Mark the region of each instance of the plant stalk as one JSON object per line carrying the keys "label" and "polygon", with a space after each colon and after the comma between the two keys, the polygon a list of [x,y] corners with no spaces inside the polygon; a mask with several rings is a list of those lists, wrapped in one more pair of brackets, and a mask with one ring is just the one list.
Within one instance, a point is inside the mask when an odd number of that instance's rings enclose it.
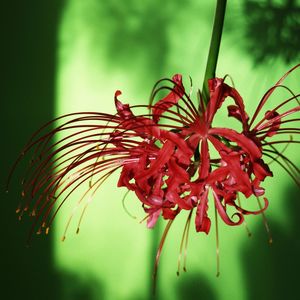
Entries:
{"label": "plant stalk", "polygon": [[212,34],[209,51],[203,85],[202,92],[205,104],[207,104],[209,100],[209,95],[208,80],[212,78],[215,78],[215,74],[217,65],[219,51],[221,40],[223,28],[225,13],[227,0],[217,0],[217,2],[215,14]]}

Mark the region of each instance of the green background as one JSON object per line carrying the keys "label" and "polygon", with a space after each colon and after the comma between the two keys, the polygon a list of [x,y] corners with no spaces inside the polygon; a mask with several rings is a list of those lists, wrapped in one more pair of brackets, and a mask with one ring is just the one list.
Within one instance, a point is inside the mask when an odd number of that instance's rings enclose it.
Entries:
{"label": "green background", "polygon": [[[178,73],[192,77],[194,89],[201,88],[209,44],[214,10],[214,1],[139,0],[113,1],[81,0],[53,1],[32,1],[5,4],[2,10],[3,32],[2,56],[3,60],[2,116],[1,181],[3,187],[11,165],[32,133],[41,125],[55,116],[74,111],[91,111],[114,112],[113,97],[115,89],[123,90],[122,100],[132,104],[147,103],[153,85],[158,79]],[[36,236],[27,248],[25,242],[30,226],[30,218],[18,223],[14,212],[20,199],[20,182],[26,162],[15,175],[8,194],[2,193],[1,242],[1,291],[6,299],[151,299],[151,276],[156,248],[165,223],[160,222],[155,230],[149,230],[139,222],[143,215],[140,205],[133,195],[126,200],[126,207],[139,218],[135,220],[127,215],[122,207],[123,189],[115,189],[117,177],[110,179],[88,207],[79,235],[75,234],[76,220],[70,230],[64,243],[59,240],[77,195],[61,211],[49,236]],[[220,250],[221,276],[216,279],[215,233],[213,227],[209,236],[199,233],[191,226],[187,263],[188,272],[176,277],[178,253],[186,215],[179,216],[171,230],[164,248],[159,269],[157,299],[291,299],[297,296],[300,245],[298,224],[299,192],[289,177],[278,167],[273,164],[272,169],[275,175],[264,183],[270,206],[266,214],[270,225],[274,242],[270,247],[261,216],[249,217],[247,221],[253,237],[248,238],[244,227],[229,227],[220,223]],[[238,90],[244,98],[249,112],[253,112],[260,98],[285,72],[299,61],[300,37],[300,1],[237,1],[229,0],[217,72],[219,77],[229,74]],[[289,78],[288,84],[295,92],[299,91],[299,70]],[[289,147],[288,154],[299,165],[300,159],[296,147]],[[284,95],[279,94],[273,99],[279,103]],[[223,123],[225,112],[220,112],[219,123]]]}

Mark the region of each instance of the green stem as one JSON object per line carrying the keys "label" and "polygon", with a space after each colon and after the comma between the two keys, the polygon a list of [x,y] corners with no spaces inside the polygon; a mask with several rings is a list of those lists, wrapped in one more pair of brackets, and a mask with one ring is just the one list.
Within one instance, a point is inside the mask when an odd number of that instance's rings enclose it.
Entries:
{"label": "green stem", "polygon": [[211,40],[207,63],[206,68],[204,79],[203,88],[202,90],[205,104],[208,104],[209,98],[208,79],[215,78],[215,74],[220,46],[225,13],[227,0],[217,0],[216,10],[215,13],[214,22]]}

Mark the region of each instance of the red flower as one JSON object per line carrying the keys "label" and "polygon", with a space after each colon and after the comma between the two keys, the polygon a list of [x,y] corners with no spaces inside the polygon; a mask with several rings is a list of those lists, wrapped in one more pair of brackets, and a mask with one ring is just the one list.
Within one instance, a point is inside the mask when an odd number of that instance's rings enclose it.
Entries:
{"label": "red flower", "polygon": [[[216,78],[209,81],[210,99],[206,107],[200,98],[199,111],[195,108],[192,101],[188,95],[183,93],[182,82],[173,82],[178,89],[173,89],[169,95],[155,104],[152,110],[156,120],[163,118],[165,113],[172,113],[171,106],[176,106],[177,112],[183,111],[190,118],[185,118],[181,127],[174,127],[178,137],[186,142],[195,155],[187,169],[191,169],[192,166],[199,165],[197,176],[193,181],[194,174],[190,173],[188,195],[172,190],[173,197],[181,209],[192,209],[197,205],[196,224],[196,230],[208,233],[210,228],[210,220],[207,213],[208,207],[208,189],[211,189],[214,197],[214,204],[222,219],[229,225],[238,225],[242,223],[244,214],[255,214],[263,211],[250,212],[243,209],[236,203],[237,193],[241,192],[247,197],[254,195],[261,195],[263,190],[258,186],[264,178],[272,175],[267,166],[261,159],[262,155],[261,149],[249,138],[243,134],[228,128],[217,128],[212,126],[215,115],[227,97],[233,98],[239,110],[239,119],[246,124],[248,117],[245,112],[243,102],[236,90],[225,84],[223,79]],[[237,212],[233,214],[239,218],[234,222],[227,214],[227,205],[235,207]],[[210,150],[211,146],[219,153],[219,157],[212,162],[210,158]],[[181,114],[173,112],[177,117],[177,123],[180,123]],[[173,100],[168,102],[171,95]],[[172,93],[179,96],[175,98]],[[268,206],[266,201],[264,209]],[[181,91],[180,95],[177,90]]]}
{"label": "red flower", "polygon": [[[175,75],[172,80],[161,80],[155,85],[149,106],[144,105],[130,106],[121,102],[118,98],[122,92],[117,91],[115,97],[116,115],[88,112],[65,115],[47,124],[36,133],[25,148],[20,158],[33,149],[34,157],[24,179],[22,195],[25,199],[17,211],[21,216],[26,210],[36,217],[32,231],[38,225],[38,234],[45,227],[47,233],[52,222],[60,208],[75,190],[84,183],[87,188],[76,206],[81,205],[86,197],[92,197],[105,180],[115,171],[120,170],[118,187],[124,187],[135,193],[147,215],[147,224],[149,228],[153,227],[160,216],[169,221],[161,241],[156,260],[156,267],[168,231],[175,217],[183,210],[190,211],[184,231],[181,247],[182,252],[183,239],[187,239],[192,212],[196,210],[195,223],[196,231],[202,231],[208,234],[211,226],[208,206],[212,206],[227,225],[238,225],[242,223],[245,215],[262,213],[268,207],[268,200],[264,197],[265,205],[254,212],[242,207],[239,198],[240,193],[246,198],[253,196],[258,197],[265,195],[262,185],[265,178],[273,175],[263,158],[267,157],[280,164],[299,185],[299,169],[274,145],[279,144],[300,143],[294,139],[272,140],[282,134],[299,134],[300,128],[290,125],[299,122],[299,118],[286,118],[300,111],[300,105],[296,95],[292,94],[289,98],[265,113],[260,122],[256,120],[275,89],[284,88],[281,83],[298,65],[284,75],[262,98],[252,118],[248,118],[242,98],[236,89],[226,84],[223,79],[215,78],[209,80],[210,98],[206,106],[199,92],[197,106],[185,91],[181,75]],[[229,117],[237,118],[241,125],[240,131],[225,127],[214,127],[214,120],[219,109],[230,98],[234,101],[234,105],[227,105]],[[168,91],[167,95],[155,103],[156,94],[164,90]],[[136,110],[148,108],[150,112],[137,115]],[[214,201],[209,204],[209,193]],[[48,130],[59,121],[55,129]],[[284,108],[289,104],[294,104],[289,109]],[[165,82],[173,86],[161,85]],[[83,215],[88,202],[83,207]],[[228,206],[230,211],[234,215],[229,215]]]}

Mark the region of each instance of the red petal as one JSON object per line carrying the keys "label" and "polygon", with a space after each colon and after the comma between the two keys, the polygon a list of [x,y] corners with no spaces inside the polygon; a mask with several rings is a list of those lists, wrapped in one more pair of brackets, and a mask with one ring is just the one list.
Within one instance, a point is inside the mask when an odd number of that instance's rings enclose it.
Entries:
{"label": "red petal", "polygon": [[149,168],[145,170],[140,170],[139,174],[136,178],[136,180],[143,179],[145,180],[151,176],[156,174],[157,172],[161,172],[161,170],[172,155],[174,151],[174,144],[169,141],[168,140],[158,152],[156,160],[151,164]]}
{"label": "red petal", "polygon": [[157,102],[154,106],[152,110],[153,114],[153,119],[156,124],[159,120],[161,115],[167,110],[175,104],[177,104],[179,100],[183,96],[185,91],[182,82],[182,76],[179,74],[177,74],[172,77],[172,79],[175,85],[171,92],[165,97]]}
{"label": "red petal", "polygon": [[252,211],[246,210],[236,205],[234,206],[244,215],[246,215],[251,214],[256,215],[261,213],[265,211],[267,208],[269,204],[268,200],[266,199],[268,198],[264,198],[265,206],[263,208],[256,211]]}
{"label": "red petal", "polygon": [[158,209],[153,212],[149,214],[149,216],[147,220],[147,227],[149,228],[153,228],[155,225],[160,215],[162,210],[160,209]]}
{"label": "red petal", "polygon": [[[281,119],[280,119],[277,121],[273,122],[271,126],[266,134],[266,136],[271,137],[276,134],[280,127],[281,123]],[[280,115],[275,111],[267,111],[265,114],[266,121],[267,120],[271,120]]]}
{"label": "red petal", "polygon": [[235,213],[231,216],[234,217],[235,215],[239,218],[237,222],[232,221],[227,214],[225,207],[222,204],[218,196],[214,190],[213,189],[213,194],[215,202],[216,207],[219,214],[223,221],[227,224],[232,226],[239,225],[244,221],[244,217],[243,216],[241,213]]}
{"label": "red petal", "polygon": [[208,149],[208,144],[206,139],[203,139],[201,142],[201,162],[199,172],[200,172],[199,175],[200,179],[204,179],[208,176],[210,169],[210,157]]}
{"label": "red petal", "polygon": [[[229,106],[229,114],[239,119],[243,124],[244,130],[248,129],[248,116],[245,110],[243,100],[237,91],[237,90],[231,87],[224,83],[224,79],[214,78],[209,80],[210,99],[207,107],[206,114],[206,119],[209,124],[211,124],[215,114],[222,104],[224,102],[225,98],[229,96],[232,97],[236,104],[236,106]],[[233,111],[233,107],[235,107],[234,109]]]}
{"label": "red petal", "polygon": [[220,135],[228,139],[233,142],[237,143],[237,145],[241,147],[245,152],[249,153],[252,159],[257,159],[261,157],[262,155],[261,151],[255,143],[244,135],[237,132],[231,129],[227,128],[213,128],[209,129],[209,134],[214,135]]}
{"label": "red petal", "polygon": [[121,118],[126,119],[130,118],[134,115],[133,114],[130,109],[128,104],[124,104],[119,100],[116,98],[122,94],[123,93],[119,90],[118,89],[115,93],[115,97],[114,95],[116,109]]}
{"label": "red petal", "polygon": [[207,234],[208,234],[210,230],[211,222],[207,215],[208,205],[208,190],[206,189],[202,195],[200,199],[200,201],[197,207],[196,214],[195,223],[197,232],[204,232]]}

